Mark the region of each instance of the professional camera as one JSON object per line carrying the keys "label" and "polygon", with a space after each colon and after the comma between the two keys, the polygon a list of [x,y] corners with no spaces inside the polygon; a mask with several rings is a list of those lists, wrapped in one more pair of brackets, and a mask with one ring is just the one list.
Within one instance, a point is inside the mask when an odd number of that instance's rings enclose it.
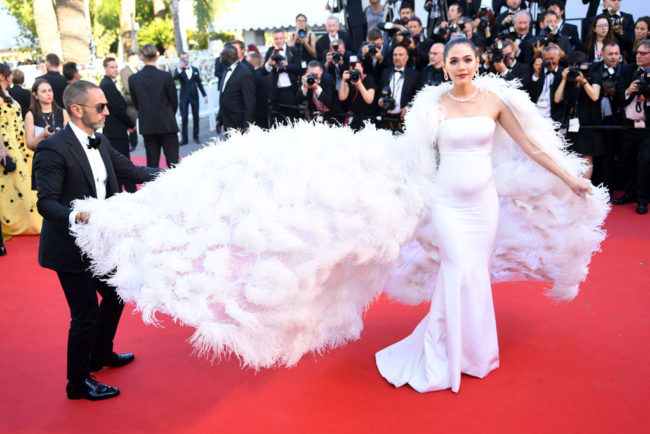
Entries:
{"label": "professional camera", "polygon": [[305,37],[307,33],[306,30],[302,29],[299,29],[297,33],[300,38],[304,38]]}
{"label": "professional camera", "polygon": [[548,70],[551,66],[552,65],[550,60],[546,59],[544,59],[542,63],[542,69],[544,70]]}
{"label": "professional camera", "polygon": [[587,62],[582,62],[584,63],[575,64],[570,67],[567,76],[567,82],[574,82],[580,73],[585,77],[590,73],[591,63]]}
{"label": "professional camera", "polygon": [[509,27],[505,28],[499,32],[496,36],[497,39],[506,39],[515,40],[517,34],[513,25]]}
{"label": "professional camera", "polygon": [[367,58],[371,58],[375,56],[379,51],[379,47],[377,44],[373,43],[369,43],[368,46],[368,50],[365,56]]}
{"label": "professional camera", "polygon": [[610,18],[612,25],[612,27],[621,26],[623,25],[623,17],[614,15],[613,9],[610,5],[609,7],[604,9],[603,12],[605,14]]}
{"label": "professional camera", "polygon": [[317,74],[313,73],[310,73],[306,75],[306,81],[308,85],[308,86],[312,86],[318,82],[318,78]]}
{"label": "professional camera", "polygon": [[496,42],[490,46],[489,51],[491,55],[491,63],[498,63],[504,61],[503,44],[501,41],[498,41]]}
{"label": "professional camera", "polygon": [[381,92],[381,96],[378,101],[378,104],[382,110],[386,111],[394,109],[396,105],[395,99],[392,96],[390,87],[386,85]]}
{"label": "professional camera", "polygon": [[343,57],[341,53],[337,51],[336,51],[334,52],[333,52],[331,57],[333,63],[337,64],[341,61]]}
{"label": "professional camera", "polygon": [[540,30],[540,34],[537,40],[544,46],[550,43],[558,43],[559,39],[559,35],[553,33],[552,26],[548,25]]}
{"label": "professional camera", "polygon": [[353,83],[355,83],[359,81],[361,77],[361,74],[359,70],[355,69],[350,69],[349,72],[350,76],[349,77],[349,81]]}
{"label": "professional camera", "polygon": [[377,26],[379,29],[384,31],[391,35],[398,31],[399,27],[398,29],[393,22],[384,22],[386,23],[381,23]]}
{"label": "professional camera", "polygon": [[483,16],[479,19],[479,23],[478,28],[483,31],[489,27],[489,21],[488,17],[484,16]]}
{"label": "professional camera", "polygon": [[402,36],[402,42],[399,44],[404,47],[408,47],[411,43],[412,33],[408,30],[403,30],[398,33],[398,35]]}
{"label": "professional camera", "polygon": [[616,69],[612,66],[608,67],[603,70],[602,79],[602,86],[606,88],[613,88],[615,87],[617,83],[616,74]]}
{"label": "professional camera", "polygon": [[646,99],[650,99],[650,70],[646,69],[647,70],[640,69],[636,71],[635,76],[639,81],[638,84],[638,95],[643,95]]}
{"label": "professional camera", "polygon": [[279,72],[285,72],[286,68],[281,63],[287,59],[281,54],[277,52],[275,52],[275,53],[271,55],[271,60],[275,61],[277,63],[278,71]]}

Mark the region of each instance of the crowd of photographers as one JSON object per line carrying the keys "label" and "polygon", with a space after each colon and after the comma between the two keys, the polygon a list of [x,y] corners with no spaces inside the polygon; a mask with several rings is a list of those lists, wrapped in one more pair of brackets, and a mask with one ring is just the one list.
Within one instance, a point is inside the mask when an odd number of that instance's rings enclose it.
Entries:
{"label": "crowd of photographers", "polygon": [[650,159],[650,135],[645,127],[650,91],[650,43],[648,34],[650,17],[635,18],[621,10],[621,0],[604,0],[605,9],[583,20],[581,38],[577,26],[565,21],[563,0],[539,0],[529,9],[523,0],[492,1],[492,8],[481,7],[485,2],[467,0],[456,2],[435,0],[426,2],[427,18],[417,17],[412,5],[404,0],[394,20],[385,21],[384,6],[379,0],[373,0],[363,13],[366,22],[365,41],[357,41],[341,28],[339,21],[334,15],[326,21],[326,33],[319,37],[309,30],[305,15],[296,16],[296,30],[288,36],[280,30],[273,33],[274,45],[262,54],[239,42],[233,46],[239,62],[250,68],[256,102],[245,110],[251,122],[263,127],[298,118],[314,119],[359,129],[367,122],[400,133],[405,112],[416,92],[425,86],[439,84],[446,80],[442,69],[444,42],[463,35],[476,43],[481,61],[480,72],[497,74],[508,80],[518,80],[542,114],[561,124],[572,150],[583,156],[594,169],[595,182],[604,182],[609,188],[624,187],[626,194],[614,203],[638,201],[638,213],[647,213]]}

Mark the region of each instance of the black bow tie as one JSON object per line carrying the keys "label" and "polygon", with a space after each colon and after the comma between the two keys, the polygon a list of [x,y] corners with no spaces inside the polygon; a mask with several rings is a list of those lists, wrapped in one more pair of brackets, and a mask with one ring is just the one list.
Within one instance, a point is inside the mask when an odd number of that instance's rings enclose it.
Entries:
{"label": "black bow tie", "polygon": [[101,141],[98,137],[92,138],[94,137],[88,137],[88,143],[87,148],[90,149],[98,149],[101,142]]}
{"label": "black bow tie", "polygon": [[232,71],[232,67],[228,67],[226,70],[228,73],[228,71]]}
{"label": "black bow tie", "polygon": [[397,69],[393,72],[396,73],[402,74],[403,72],[403,70],[397,70]]}

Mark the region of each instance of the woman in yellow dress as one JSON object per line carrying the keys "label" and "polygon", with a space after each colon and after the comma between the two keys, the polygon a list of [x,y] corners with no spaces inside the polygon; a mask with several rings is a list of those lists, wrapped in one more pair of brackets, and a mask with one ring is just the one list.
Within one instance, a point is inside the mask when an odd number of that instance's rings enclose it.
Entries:
{"label": "woman in yellow dress", "polygon": [[2,229],[2,237],[6,240],[15,235],[36,235],[40,233],[42,220],[36,209],[36,191],[32,190],[31,170],[32,166],[33,152],[26,147],[25,140],[25,131],[19,104],[6,94],[6,90],[10,83],[11,69],[6,65],[0,63],[0,134],[8,155],[12,159],[16,166],[15,170],[8,172],[0,167],[0,221]]}

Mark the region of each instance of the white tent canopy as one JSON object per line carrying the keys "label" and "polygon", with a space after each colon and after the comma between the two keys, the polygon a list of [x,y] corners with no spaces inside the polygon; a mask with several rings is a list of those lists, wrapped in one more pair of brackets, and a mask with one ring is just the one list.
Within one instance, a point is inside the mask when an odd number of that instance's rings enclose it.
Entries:
{"label": "white tent canopy", "polygon": [[213,23],[215,31],[260,30],[278,28],[295,27],[295,16],[300,13],[307,15],[308,25],[324,25],[327,18],[331,13],[325,9],[326,0],[276,0],[272,1],[260,0],[240,0],[232,5],[227,13],[221,18]]}

